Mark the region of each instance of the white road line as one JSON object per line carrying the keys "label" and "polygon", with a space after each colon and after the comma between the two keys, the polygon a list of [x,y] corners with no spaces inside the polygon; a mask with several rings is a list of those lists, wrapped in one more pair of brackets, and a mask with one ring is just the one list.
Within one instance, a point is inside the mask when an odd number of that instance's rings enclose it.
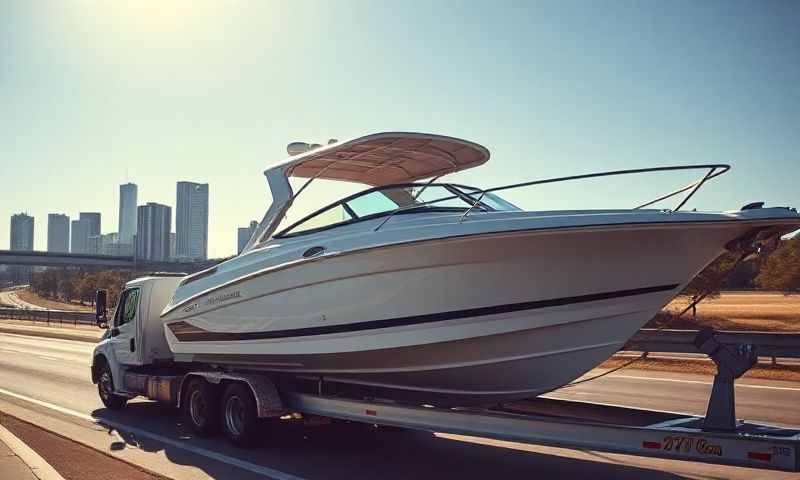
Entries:
{"label": "white road line", "polygon": [[122,430],[133,433],[138,436],[146,438],[202,456],[245,470],[279,480],[304,480],[303,478],[277,470],[232,457],[201,447],[189,445],[184,442],[165,437],[161,435],[113,421],[96,418],[81,412],[0,388],[0,394],[38,405],[55,411],[100,425]]}
{"label": "white road line", "polygon": [[[666,378],[623,375],[611,375],[607,378],[618,378],[639,380],[668,382],[696,384],[709,385],[713,385],[713,382],[694,380],[689,380]],[[736,382],[735,387],[762,389],[792,391],[800,391],[800,388],[796,387],[783,387],[737,383]]]}
{"label": "white road line", "polygon": [[50,355],[28,351],[23,350],[19,350],[0,347],[0,351],[6,352],[17,353],[28,355],[50,360],[63,361],[63,357]]}
{"label": "white road line", "polygon": [[[90,354],[95,346],[95,344],[77,338],[71,339],[42,336],[38,336],[34,333],[30,334],[13,333],[6,330],[0,331],[0,338],[7,337],[10,339],[16,339],[35,340],[30,343],[46,344],[50,344],[54,343],[69,349],[59,348],[60,350],[69,351],[79,351],[84,354]],[[42,329],[46,329],[49,327],[38,327]],[[100,342],[100,337],[97,337],[97,341]],[[4,327],[0,322],[0,328]],[[50,333],[57,329],[52,329]],[[62,332],[66,334],[71,332]],[[61,333],[56,331],[55,333]],[[84,337],[88,339],[90,337]]]}

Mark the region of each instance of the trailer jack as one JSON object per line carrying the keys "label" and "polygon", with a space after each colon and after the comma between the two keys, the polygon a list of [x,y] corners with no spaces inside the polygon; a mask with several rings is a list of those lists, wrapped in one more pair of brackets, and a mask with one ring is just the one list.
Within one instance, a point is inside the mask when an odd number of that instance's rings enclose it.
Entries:
{"label": "trailer jack", "polygon": [[736,426],[734,381],[756,364],[757,360],[756,349],[751,345],[738,345],[734,347],[722,344],[715,338],[713,329],[708,328],[699,330],[693,342],[699,351],[709,356],[715,364],[717,368],[712,390],[702,428],[705,431],[736,431]]}

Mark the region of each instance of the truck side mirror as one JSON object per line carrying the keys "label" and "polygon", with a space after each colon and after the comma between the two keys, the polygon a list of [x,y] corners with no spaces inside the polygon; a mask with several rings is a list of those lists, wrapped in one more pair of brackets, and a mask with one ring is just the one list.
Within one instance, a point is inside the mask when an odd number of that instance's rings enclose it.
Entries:
{"label": "truck side mirror", "polygon": [[101,289],[96,291],[95,301],[96,313],[95,311],[96,322],[97,326],[101,328],[107,328],[107,290]]}

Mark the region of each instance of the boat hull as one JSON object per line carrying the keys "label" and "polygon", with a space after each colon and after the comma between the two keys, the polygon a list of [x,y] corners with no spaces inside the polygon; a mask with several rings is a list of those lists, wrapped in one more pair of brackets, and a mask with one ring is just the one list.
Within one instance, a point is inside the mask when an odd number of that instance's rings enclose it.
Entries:
{"label": "boat hull", "polygon": [[178,360],[237,365],[244,369],[266,370],[397,391],[421,401],[466,405],[490,403],[544,393],[574,380],[613,354],[691,280],[702,268],[724,251],[725,244],[750,230],[746,224],[701,224],[693,225],[631,225],[555,231],[524,231],[493,233],[377,247],[324,257],[264,272],[205,295],[185,307],[165,315],[167,341]]}

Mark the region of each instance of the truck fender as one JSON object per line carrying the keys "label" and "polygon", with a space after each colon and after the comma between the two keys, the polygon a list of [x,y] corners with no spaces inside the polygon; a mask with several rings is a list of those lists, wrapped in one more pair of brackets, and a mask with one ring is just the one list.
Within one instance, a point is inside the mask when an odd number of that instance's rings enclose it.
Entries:
{"label": "truck fender", "polygon": [[223,383],[232,381],[241,382],[247,385],[252,392],[255,399],[259,418],[265,418],[278,417],[287,413],[287,410],[284,408],[277,389],[275,385],[270,379],[263,375],[240,373],[231,373],[215,371],[199,371],[197,372],[189,372],[183,377],[180,383],[177,400],[180,409],[183,396],[183,388],[192,377],[200,377],[212,384],[219,385]]}
{"label": "truck fender", "polygon": [[108,362],[104,354],[98,354],[93,357],[93,361],[91,367],[91,379],[93,384],[98,384],[100,375],[103,369]]}
{"label": "truck fender", "polygon": [[115,393],[119,395],[128,396],[124,388],[124,374],[125,369],[120,367],[117,363],[113,355],[114,354],[108,355],[106,351],[94,354],[91,367],[91,378],[93,383],[97,384],[105,366],[108,365],[112,373]]}

